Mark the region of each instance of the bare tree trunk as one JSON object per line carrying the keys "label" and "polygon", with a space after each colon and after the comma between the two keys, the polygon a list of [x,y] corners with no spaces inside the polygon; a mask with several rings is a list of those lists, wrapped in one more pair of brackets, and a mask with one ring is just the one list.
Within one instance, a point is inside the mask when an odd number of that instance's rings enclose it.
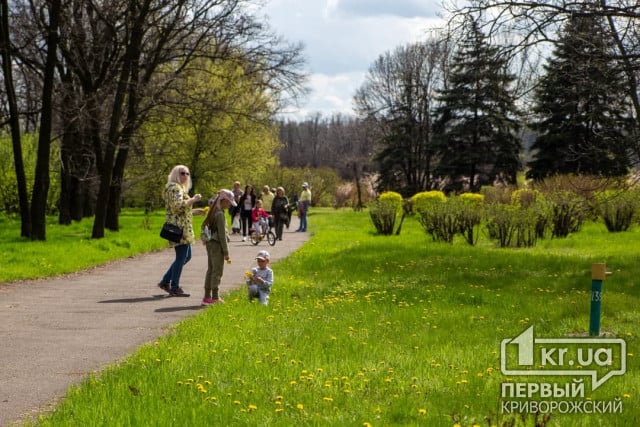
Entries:
{"label": "bare tree trunk", "polygon": [[58,32],[61,7],[61,0],[50,0],[48,9],[49,23],[47,30],[46,44],[47,48],[42,98],[42,106],[34,183],[32,197],[32,209],[31,213],[32,223],[32,240],[46,240],[46,208],[47,196],[50,182],[49,171],[52,119],[52,97],[54,85],[54,78],[56,63],[56,54],[58,42]]}
{"label": "bare tree trunk", "polygon": [[361,211],[363,207],[362,199],[362,195],[358,170],[358,164],[355,160],[353,163],[353,169],[355,182],[357,193],[357,203],[355,207],[356,212],[357,211]]}
{"label": "bare tree trunk", "polygon": [[[138,76],[137,71],[140,55],[140,47],[142,43],[144,18],[149,11],[149,0],[146,0],[137,10],[135,5],[131,5],[131,17],[133,24],[130,43],[127,47],[115,96],[103,165],[100,175],[100,187],[96,207],[96,212],[92,234],[92,238],[103,238],[109,210],[113,178],[120,179],[122,178],[114,175],[114,171],[123,176],[129,141],[133,132],[132,121],[137,113],[137,95],[133,93],[138,89],[137,80]],[[118,130],[127,96],[128,100],[127,122],[121,135]],[[115,212],[119,200],[112,200],[111,227],[117,231],[118,227]],[[120,162],[121,169],[116,170],[116,154]],[[121,147],[119,142],[124,140],[126,144]],[[116,152],[120,149],[125,150],[122,154]]]}
{"label": "bare tree trunk", "polygon": [[9,104],[9,125],[10,125],[17,185],[21,219],[21,237],[29,237],[32,231],[27,188],[22,151],[19,116],[12,72],[12,60],[10,47],[9,26],[9,9],[7,0],[0,1],[0,48],[2,59],[2,67],[8,104]]}

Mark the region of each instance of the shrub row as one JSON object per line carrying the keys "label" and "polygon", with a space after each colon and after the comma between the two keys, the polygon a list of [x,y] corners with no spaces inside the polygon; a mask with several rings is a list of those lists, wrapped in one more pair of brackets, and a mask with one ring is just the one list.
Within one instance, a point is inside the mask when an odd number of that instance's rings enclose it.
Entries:
{"label": "shrub row", "polygon": [[397,219],[408,214],[416,215],[425,231],[433,240],[452,243],[455,235],[461,235],[468,244],[474,245],[477,241],[482,226],[488,237],[501,247],[533,247],[540,238],[562,238],[580,230],[586,219],[601,220],[610,232],[625,231],[640,218],[640,191],[636,189],[604,189],[590,192],[587,197],[579,192],[557,187],[546,191],[525,188],[509,191],[491,188],[483,194],[466,193],[448,197],[438,190],[418,193],[405,202],[397,192],[386,192],[370,205],[371,219],[378,233],[388,235],[393,234]]}

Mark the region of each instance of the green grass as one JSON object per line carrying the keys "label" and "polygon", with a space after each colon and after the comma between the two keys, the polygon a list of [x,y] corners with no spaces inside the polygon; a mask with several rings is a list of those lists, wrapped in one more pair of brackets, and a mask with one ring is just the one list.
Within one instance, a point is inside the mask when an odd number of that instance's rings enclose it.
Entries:
{"label": "green grass", "polygon": [[61,226],[56,223],[57,218],[52,217],[48,218],[46,241],[30,241],[20,236],[20,220],[0,216],[0,256],[3,260],[0,272],[0,283],[25,279],[36,279],[61,275],[96,266],[113,260],[168,247],[167,243],[157,236],[164,220],[164,214],[159,212],[147,216],[140,210],[125,210],[120,217],[120,232],[112,232],[106,229],[104,239],[91,239],[93,219],[86,219],[80,222],[75,222],[68,226]]}
{"label": "green grass", "polygon": [[588,329],[592,263],[605,262],[612,275],[605,280],[602,328],[609,336],[623,338],[627,344],[627,374],[614,377],[592,393],[589,378],[585,377],[585,398],[606,402],[622,399],[622,414],[553,414],[546,423],[538,416],[538,425],[567,426],[603,425],[608,427],[640,424],[640,386],[638,336],[640,293],[638,289],[640,230],[610,235],[601,224],[590,224],[570,238],[541,241],[535,249],[498,249],[482,238],[476,248],[456,240],[453,245],[432,242],[412,217],[405,222],[401,236],[375,236],[367,213],[315,209],[310,221],[314,236],[301,250],[274,265],[276,281],[268,308],[247,302],[244,288],[225,296],[226,304],[214,306],[176,325],[172,333],[147,345],[121,363],[71,389],[54,413],[39,420],[38,425],[171,426],[176,425],[297,426],[409,426],[534,425],[536,417],[501,414],[501,382],[572,382],[572,378],[507,377],[500,372],[500,342],[515,337],[534,324],[536,337],[557,338],[584,334]]}

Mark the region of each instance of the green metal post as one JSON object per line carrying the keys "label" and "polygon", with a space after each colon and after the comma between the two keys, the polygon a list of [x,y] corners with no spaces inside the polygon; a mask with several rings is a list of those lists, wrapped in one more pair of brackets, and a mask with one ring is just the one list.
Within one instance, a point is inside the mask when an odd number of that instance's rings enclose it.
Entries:
{"label": "green metal post", "polygon": [[601,314],[602,292],[603,283],[606,273],[606,267],[604,263],[597,263],[592,265],[592,275],[591,298],[589,334],[591,336],[600,336],[600,320]]}

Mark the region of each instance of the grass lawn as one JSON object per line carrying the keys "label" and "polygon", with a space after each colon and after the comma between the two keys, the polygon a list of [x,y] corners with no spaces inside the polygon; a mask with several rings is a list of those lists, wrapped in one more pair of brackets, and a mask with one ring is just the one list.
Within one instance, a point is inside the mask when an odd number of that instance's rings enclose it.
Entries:
{"label": "grass lawn", "polygon": [[[640,386],[638,326],[640,322],[639,264],[640,228],[612,235],[600,224],[590,224],[568,238],[539,241],[534,249],[499,249],[482,237],[475,248],[458,239],[452,244],[432,242],[414,218],[406,219],[400,236],[376,236],[367,212],[315,209],[309,219],[313,237],[300,251],[273,265],[276,281],[268,308],[247,302],[244,288],[225,297],[226,304],[213,306],[177,325],[172,333],[142,347],[125,361],[71,389],[54,413],[38,420],[40,426],[172,426],[176,425],[299,426],[488,426],[539,425],[556,426],[628,426],[640,424]],[[626,351],[592,343],[590,352],[603,348],[598,361],[585,366],[555,366],[536,355],[532,369],[569,369],[568,376],[518,376],[501,374],[501,341],[517,337],[533,325],[536,338],[572,339],[588,333],[592,263],[605,262],[611,274],[604,282],[601,327],[606,337],[624,340]],[[504,410],[506,401],[528,408],[531,401],[558,408],[549,417]],[[592,391],[592,376],[585,376],[583,370],[595,370],[600,377],[607,371],[619,368],[626,359],[626,374],[616,375]],[[557,394],[567,385],[583,384],[584,395],[569,397]],[[524,387],[533,391],[547,383],[556,396],[544,392],[520,393]],[[517,395],[503,396],[504,384],[516,384]],[[514,363],[514,344],[509,345],[509,364]],[[568,355],[576,354],[576,346],[568,349]]]}

